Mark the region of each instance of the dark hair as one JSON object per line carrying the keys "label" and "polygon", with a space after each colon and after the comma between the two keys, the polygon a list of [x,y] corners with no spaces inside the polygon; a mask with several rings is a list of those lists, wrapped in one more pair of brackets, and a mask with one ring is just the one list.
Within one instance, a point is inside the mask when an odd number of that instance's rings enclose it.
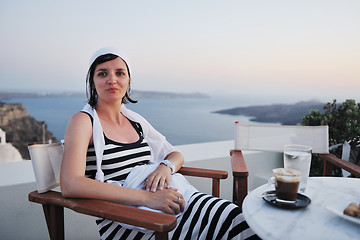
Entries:
{"label": "dark hair", "polygon": [[[113,60],[119,57],[119,56],[112,54],[106,54],[100,56],[94,60],[94,61],[90,67],[86,78],[87,91],[86,92],[88,100],[89,105],[95,108],[98,98],[97,92],[95,88],[94,81],[93,79],[95,70],[98,65],[103,63],[109,61]],[[131,79],[130,71],[128,65],[125,60],[124,60],[120,57],[125,63],[129,76],[129,87],[126,92],[124,97],[122,99],[122,103],[126,104],[126,103],[130,102],[132,103],[136,103],[137,101],[130,99],[131,89],[130,85]]]}

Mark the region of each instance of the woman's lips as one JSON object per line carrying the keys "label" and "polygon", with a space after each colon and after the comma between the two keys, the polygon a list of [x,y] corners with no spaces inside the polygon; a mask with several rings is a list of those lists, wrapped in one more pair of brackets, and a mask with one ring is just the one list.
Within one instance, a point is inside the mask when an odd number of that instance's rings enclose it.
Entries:
{"label": "woman's lips", "polygon": [[110,88],[106,91],[108,91],[112,93],[118,91],[118,89],[116,88]]}

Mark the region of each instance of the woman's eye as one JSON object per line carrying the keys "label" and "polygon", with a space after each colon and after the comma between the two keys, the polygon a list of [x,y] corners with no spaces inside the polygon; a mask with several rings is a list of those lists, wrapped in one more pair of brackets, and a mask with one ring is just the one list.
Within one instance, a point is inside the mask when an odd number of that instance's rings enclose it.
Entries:
{"label": "woman's eye", "polygon": [[118,77],[119,76],[121,76],[126,75],[122,72],[117,72]]}
{"label": "woman's eye", "polygon": [[107,75],[107,73],[105,72],[99,72],[98,75],[99,77],[103,77]]}

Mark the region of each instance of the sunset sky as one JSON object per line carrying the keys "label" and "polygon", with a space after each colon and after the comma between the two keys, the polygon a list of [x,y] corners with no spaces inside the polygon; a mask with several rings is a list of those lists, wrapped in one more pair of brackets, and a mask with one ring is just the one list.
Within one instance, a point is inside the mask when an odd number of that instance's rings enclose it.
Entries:
{"label": "sunset sky", "polygon": [[165,1],[154,0],[126,1],[113,0],[103,1],[34,1],[0,0],[0,91],[84,91],[88,61],[93,52],[102,46],[115,46],[121,49],[128,58],[133,77],[131,86],[135,90],[181,92],[198,92],[210,94],[236,94],[257,96],[265,101],[277,98],[292,101],[316,98],[326,101],[351,98],[360,101],[360,0],[291,0],[227,1],[199,0]]}

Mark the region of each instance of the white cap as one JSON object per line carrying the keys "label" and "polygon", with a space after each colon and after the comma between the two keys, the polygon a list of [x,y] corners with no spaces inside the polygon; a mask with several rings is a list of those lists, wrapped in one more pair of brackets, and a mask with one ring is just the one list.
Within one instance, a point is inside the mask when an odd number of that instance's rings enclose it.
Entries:
{"label": "white cap", "polygon": [[119,57],[125,61],[128,65],[128,63],[124,58],[118,49],[114,47],[105,47],[96,51],[91,57],[89,63],[89,67],[91,67],[91,66],[96,59],[100,56],[107,54],[113,54]]}

